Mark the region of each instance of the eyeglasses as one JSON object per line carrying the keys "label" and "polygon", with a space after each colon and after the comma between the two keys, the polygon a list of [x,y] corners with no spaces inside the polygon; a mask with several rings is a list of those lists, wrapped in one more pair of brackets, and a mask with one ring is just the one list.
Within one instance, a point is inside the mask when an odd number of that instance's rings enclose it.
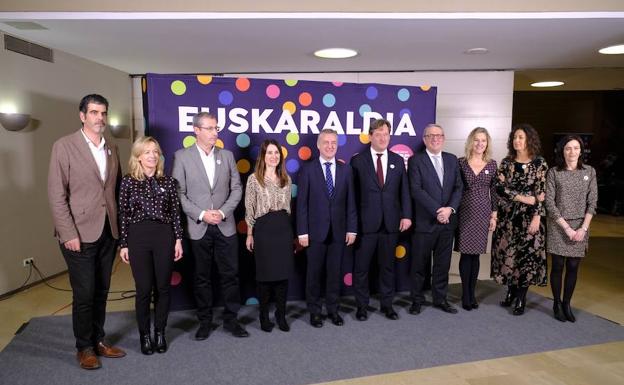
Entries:
{"label": "eyeglasses", "polygon": [[424,136],[429,139],[442,139],[446,136],[443,134],[428,134]]}
{"label": "eyeglasses", "polygon": [[221,127],[217,126],[208,126],[206,127],[198,126],[198,128],[205,130],[209,132],[215,132],[213,131],[219,132],[221,129]]}

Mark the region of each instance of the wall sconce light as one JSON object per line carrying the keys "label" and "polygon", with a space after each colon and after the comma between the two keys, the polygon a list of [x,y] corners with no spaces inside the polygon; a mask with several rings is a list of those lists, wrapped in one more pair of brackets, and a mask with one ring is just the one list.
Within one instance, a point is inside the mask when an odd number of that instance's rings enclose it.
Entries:
{"label": "wall sconce light", "polygon": [[31,116],[29,114],[9,113],[0,113],[0,123],[6,130],[11,131],[19,131],[25,128],[29,124],[31,120]]}

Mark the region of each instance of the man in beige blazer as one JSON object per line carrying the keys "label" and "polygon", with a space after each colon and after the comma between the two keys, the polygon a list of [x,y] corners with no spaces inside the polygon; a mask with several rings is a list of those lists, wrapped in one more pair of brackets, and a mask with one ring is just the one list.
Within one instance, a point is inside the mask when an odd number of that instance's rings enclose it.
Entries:
{"label": "man in beige blazer", "polygon": [[103,136],[106,125],[108,102],[103,96],[92,94],[84,97],[79,104],[79,116],[83,125],[81,129],[56,141],[52,149],[48,179],[48,195],[57,239],[59,240],[61,251],[66,261],[73,293],[72,316],[74,335],[76,339],[77,358],[81,367],[85,369],[96,369],[101,366],[98,356],[116,358],[125,356],[125,352],[104,342],[104,325],[107,299],[118,234],[117,219],[116,193],[121,172],[116,145],[107,143]]}
{"label": "man in beige blazer", "polygon": [[195,266],[194,288],[197,305],[197,313],[200,325],[195,335],[196,340],[205,340],[211,334],[213,316],[212,311],[213,301],[212,294],[211,267],[214,261],[218,269],[224,301],[223,321],[225,329],[237,337],[247,337],[248,333],[236,318],[240,305],[240,297],[238,273],[238,242],[235,223],[234,211],[242,197],[242,187],[238,170],[232,152],[215,146],[219,130],[216,115],[202,111],[193,118],[194,131],[196,136],[196,144],[175,153],[172,175],[179,183],[178,188],[182,209],[186,216],[186,231],[191,243]]}

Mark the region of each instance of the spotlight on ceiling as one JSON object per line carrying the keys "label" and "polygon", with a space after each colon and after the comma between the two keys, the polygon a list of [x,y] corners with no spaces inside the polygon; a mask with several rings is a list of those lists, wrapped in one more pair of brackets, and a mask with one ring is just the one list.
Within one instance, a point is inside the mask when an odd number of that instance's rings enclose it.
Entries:
{"label": "spotlight on ceiling", "polygon": [[536,82],[531,84],[532,87],[540,88],[553,87],[557,87],[565,84],[563,83],[565,82],[557,81],[543,81],[541,82]]}
{"label": "spotlight on ceiling", "polygon": [[350,58],[355,56],[359,53],[355,50],[344,48],[326,48],[328,49],[323,49],[315,51],[314,54],[316,57],[330,59],[339,59]]}
{"label": "spotlight on ceiling", "polygon": [[624,54],[624,44],[619,44],[621,45],[615,45],[603,48],[599,50],[599,53],[604,54],[611,55]]}

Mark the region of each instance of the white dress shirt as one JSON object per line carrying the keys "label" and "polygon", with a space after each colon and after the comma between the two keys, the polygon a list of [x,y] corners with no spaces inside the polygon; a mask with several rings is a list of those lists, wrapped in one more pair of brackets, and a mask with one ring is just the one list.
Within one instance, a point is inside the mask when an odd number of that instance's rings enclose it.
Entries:
{"label": "white dress shirt", "polygon": [[106,177],[107,154],[107,150],[105,147],[105,138],[102,136],[99,145],[97,146],[89,139],[81,128],[81,132],[87,143],[97,165],[100,175],[102,181],[105,181]]}
{"label": "white dress shirt", "polygon": [[386,149],[382,152],[378,152],[372,148],[372,145],[370,149],[371,151],[371,156],[372,158],[375,171],[377,171],[377,154],[382,154],[381,159],[382,167],[384,182],[385,183],[387,175],[388,155],[388,150]]}

